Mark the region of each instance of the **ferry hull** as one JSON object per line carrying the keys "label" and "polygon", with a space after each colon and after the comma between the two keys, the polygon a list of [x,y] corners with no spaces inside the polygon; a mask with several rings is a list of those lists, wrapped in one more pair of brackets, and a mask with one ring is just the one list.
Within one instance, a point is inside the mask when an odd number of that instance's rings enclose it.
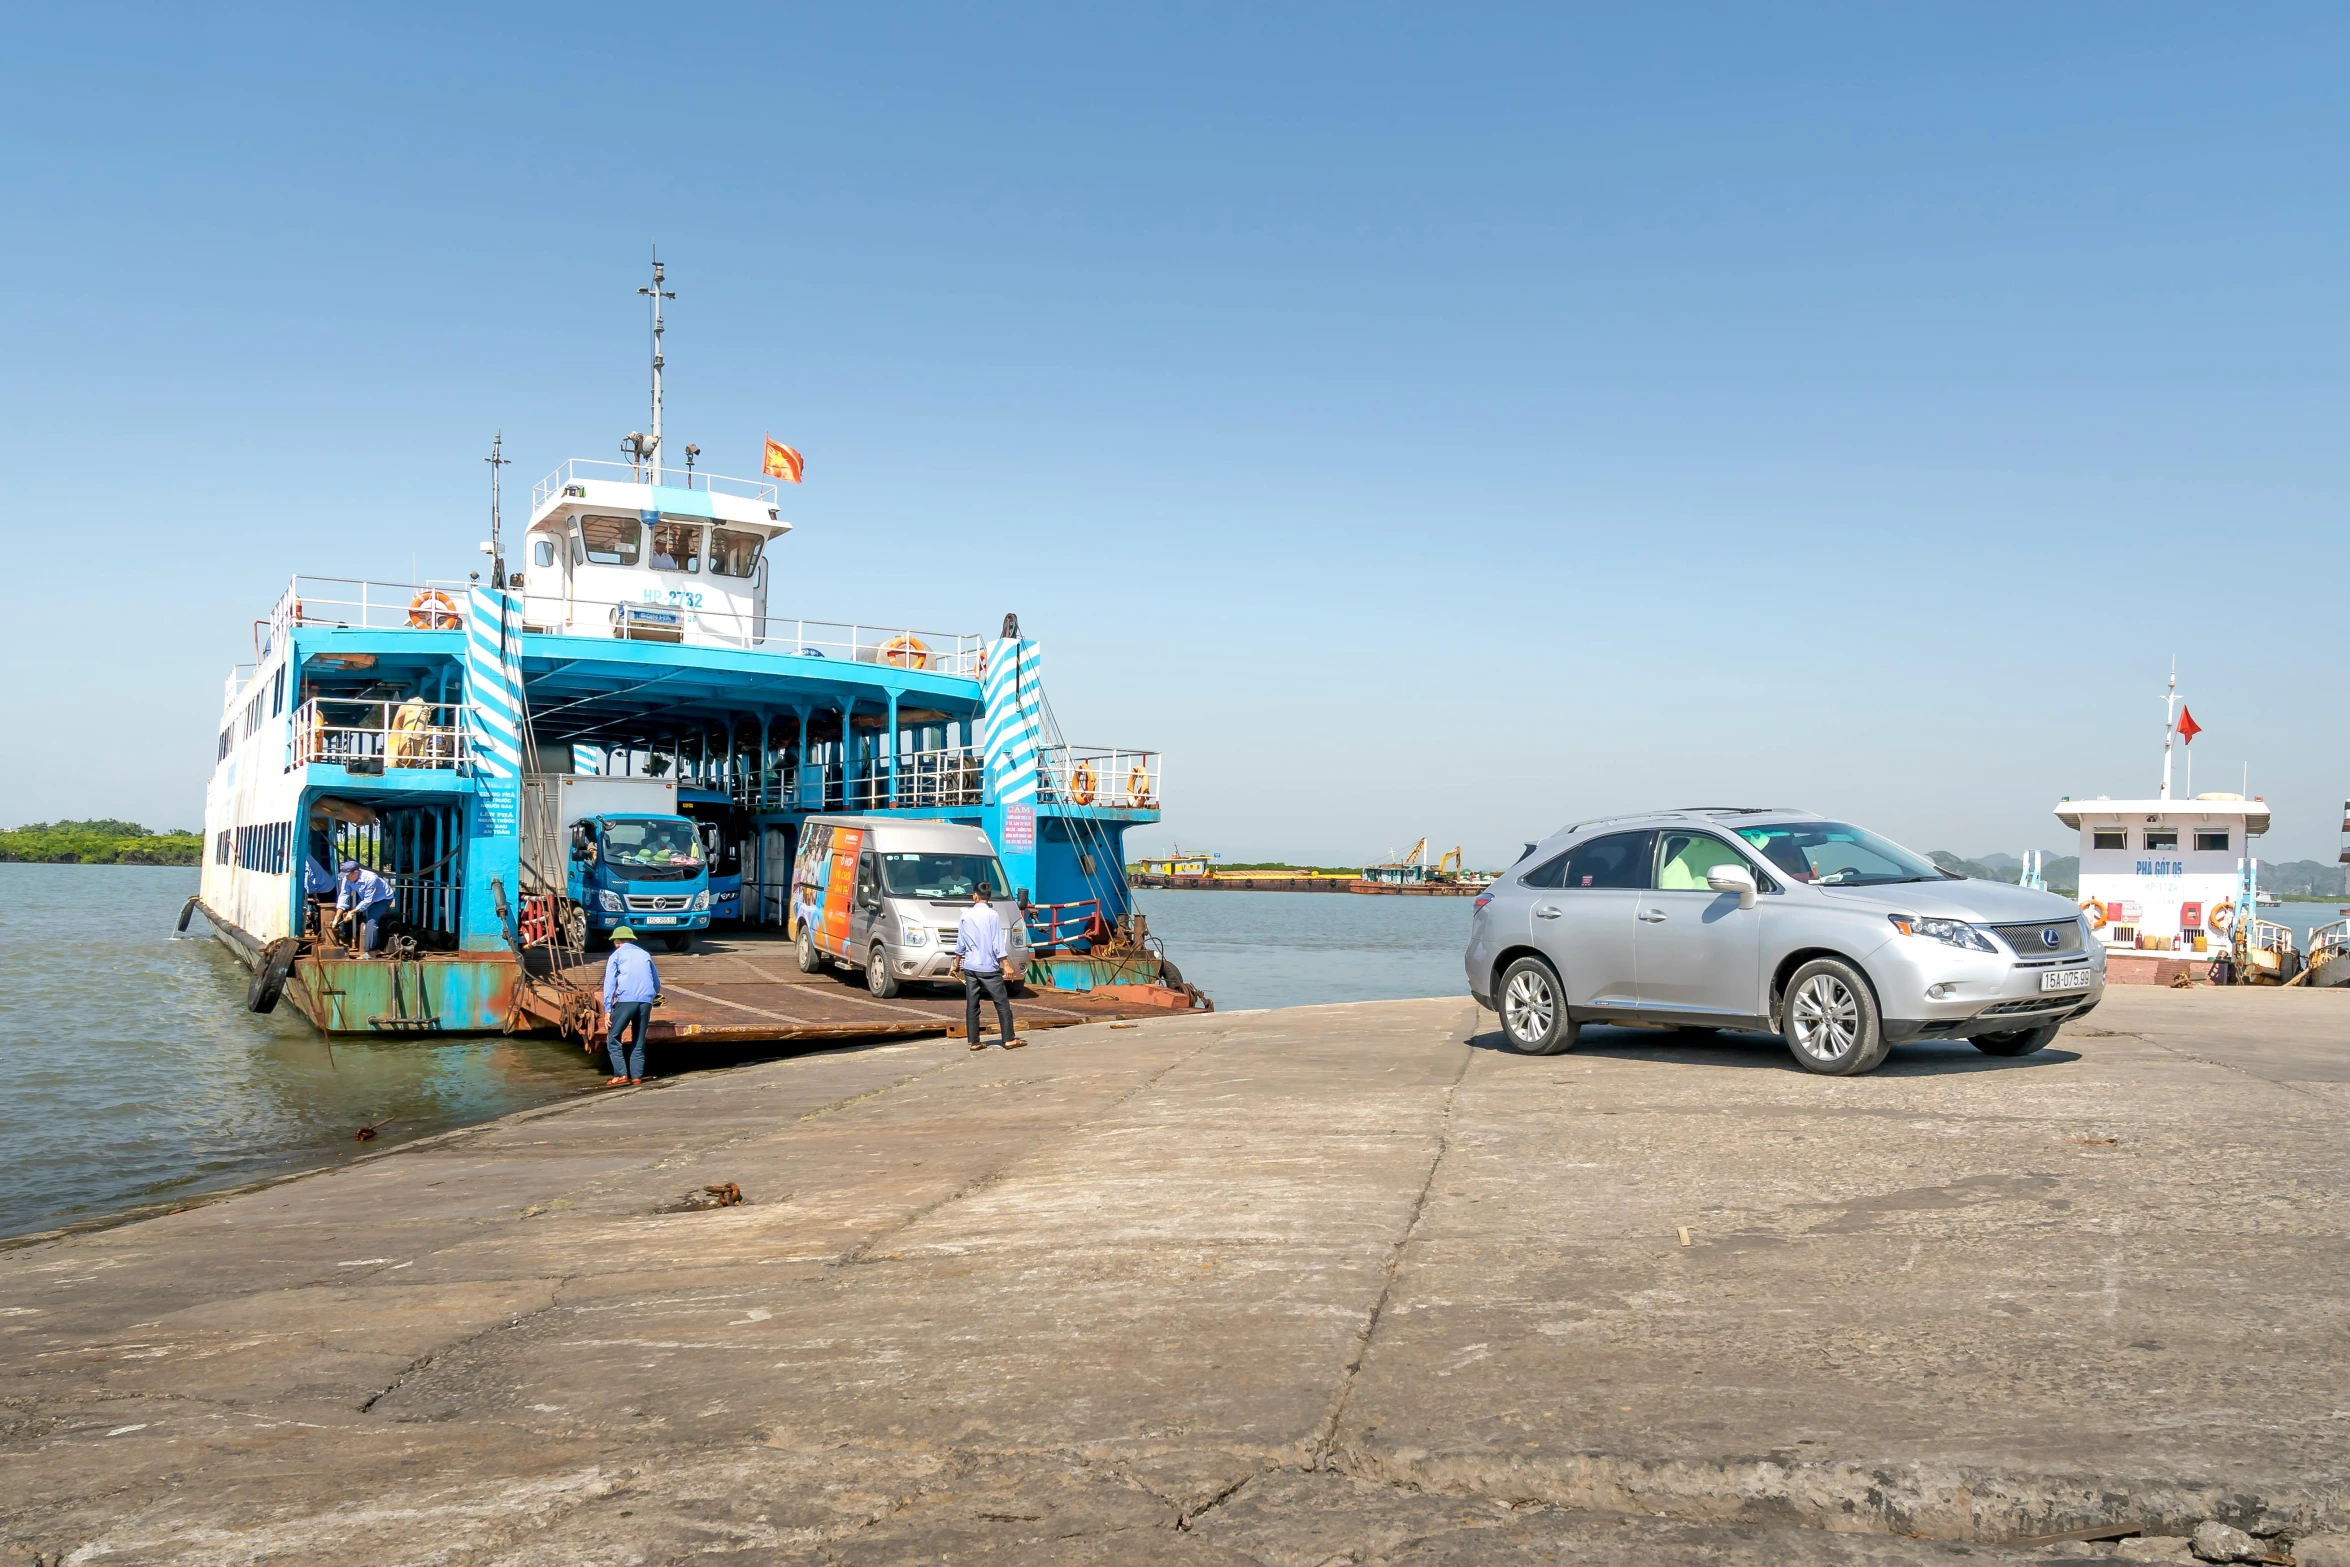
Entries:
{"label": "ferry hull", "polygon": [[377,1034],[428,1035],[502,1032],[513,1015],[521,971],[513,956],[501,954],[436,953],[409,960],[302,957],[288,976],[282,999],[294,1005],[317,1029],[330,1035]]}

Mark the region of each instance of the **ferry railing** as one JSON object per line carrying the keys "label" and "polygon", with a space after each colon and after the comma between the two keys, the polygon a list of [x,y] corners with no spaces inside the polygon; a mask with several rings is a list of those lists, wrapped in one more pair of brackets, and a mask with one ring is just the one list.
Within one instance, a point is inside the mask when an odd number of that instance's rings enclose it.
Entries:
{"label": "ferry railing", "polygon": [[1067,903],[1027,905],[1024,912],[1031,950],[1040,953],[1052,951],[1071,941],[1095,937],[1102,925],[1099,900],[1084,900]]}
{"label": "ferry railing", "polygon": [[[531,510],[534,514],[550,500],[585,482],[622,483],[652,488],[655,473],[650,465],[587,459],[570,459],[533,486]],[[772,507],[778,506],[780,490],[776,484],[763,480],[740,479],[663,466],[660,471],[664,487],[699,490],[751,500]]]}
{"label": "ferry railing", "polygon": [[2309,932],[2307,963],[2312,968],[2323,962],[2350,955],[2350,918],[2314,928]]}
{"label": "ferry railing", "polygon": [[[526,578],[516,586],[526,630],[633,640],[763,649],[852,663],[977,678],[984,674],[986,640],[983,636],[859,622],[843,623],[700,606],[638,601],[607,601],[529,594]],[[441,582],[405,584],[297,576],[269,617],[272,637],[290,628],[462,630],[468,610],[466,585]]]}
{"label": "ferry railing", "polygon": [[1042,748],[1038,754],[1040,799],[1046,802],[1095,807],[1154,809],[1161,797],[1162,758],[1160,753],[1127,749],[1066,745]]}
{"label": "ferry railing", "polygon": [[470,755],[462,703],[428,703],[417,697],[401,701],[315,697],[301,704],[294,713],[291,767],[320,763],[372,765],[388,769],[427,768],[456,769],[466,765]]}

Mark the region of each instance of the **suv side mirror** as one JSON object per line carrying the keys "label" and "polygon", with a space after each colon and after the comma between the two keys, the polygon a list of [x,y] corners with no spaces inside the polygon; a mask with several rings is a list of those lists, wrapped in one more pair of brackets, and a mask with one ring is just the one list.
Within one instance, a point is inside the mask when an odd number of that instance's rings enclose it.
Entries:
{"label": "suv side mirror", "polygon": [[1744,866],[1727,864],[1711,867],[1706,874],[1708,888],[1718,893],[1738,893],[1740,909],[1751,909],[1755,905],[1758,894],[1756,881],[1752,872]]}

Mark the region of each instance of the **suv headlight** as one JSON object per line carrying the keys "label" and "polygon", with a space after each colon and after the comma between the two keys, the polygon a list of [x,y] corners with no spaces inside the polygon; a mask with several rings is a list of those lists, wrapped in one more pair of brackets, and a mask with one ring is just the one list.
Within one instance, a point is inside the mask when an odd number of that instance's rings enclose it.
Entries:
{"label": "suv headlight", "polygon": [[1891,914],[1888,919],[1901,934],[1935,939],[1958,948],[1996,954],[2000,951],[1987,934],[1967,922],[1941,918],[1925,918]]}
{"label": "suv headlight", "polygon": [[610,912],[625,912],[625,903],[622,895],[610,890],[602,890],[599,895],[600,904],[603,910]]}
{"label": "suv headlight", "polygon": [[709,890],[705,889],[696,894],[689,906],[692,911],[703,911],[709,909],[711,902]]}

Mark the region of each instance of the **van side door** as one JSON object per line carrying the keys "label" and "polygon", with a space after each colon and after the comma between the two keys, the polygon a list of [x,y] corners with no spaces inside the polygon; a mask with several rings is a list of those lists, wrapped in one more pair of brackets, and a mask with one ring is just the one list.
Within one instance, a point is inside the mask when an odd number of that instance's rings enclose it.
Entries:
{"label": "van side door", "polygon": [[850,960],[863,964],[881,925],[882,903],[878,858],[875,850],[867,845],[860,854],[850,917]]}

